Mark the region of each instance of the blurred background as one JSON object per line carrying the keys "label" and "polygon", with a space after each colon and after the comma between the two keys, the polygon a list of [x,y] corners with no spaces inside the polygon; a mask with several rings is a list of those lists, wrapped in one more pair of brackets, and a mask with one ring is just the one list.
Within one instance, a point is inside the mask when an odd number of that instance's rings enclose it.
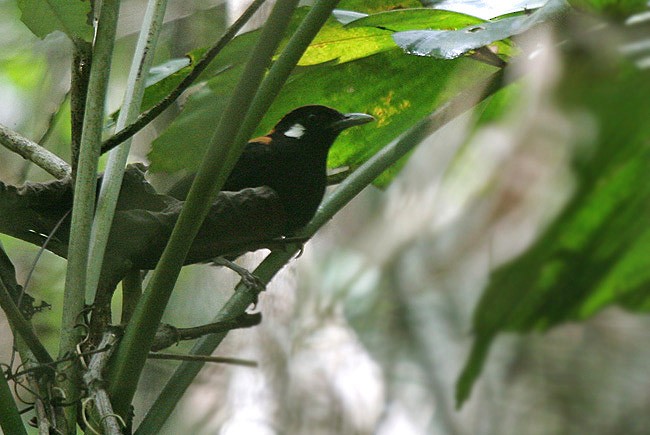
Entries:
{"label": "blurred background", "polygon": [[[526,250],[560,212],[576,189],[575,157],[587,152],[599,129],[587,113],[568,109],[555,97],[572,66],[557,48],[568,35],[548,25],[517,41],[534,54],[526,76],[497,118],[477,124],[477,111],[456,119],[418,146],[395,181],[384,189],[369,186],[306,245],[304,253],[281,271],[262,294],[256,309],[264,315],[261,326],[231,332],[215,354],[255,360],[258,368],[206,365],[171,417],[163,434],[503,434],[650,434],[650,316],[610,306],[584,321],[566,322],[545,332],[499,334],[489,354],[483,372],[464,406],[457,410],[454,397],[455,385],[473,342],[472,315],[493,271]],[[0,0],[0,122],[68,159],[69,119],[65,109],[50,123],[60,104],[66,104],[70,59],[70,44],[58,33],[39,41],[15,18],[20,14],[14,1]],[[213,42],[240,8],[239,1],[200,1],[170,2],[157,56],[161,62]],[[206,266],[185,267],[163,320],[179,327],[209,323],[237,282],[233,273]],[[46,251],[33,271],[26,291],[53,306],[33,319],[38,333],[55,351],[66,262]],[[124,0],[115,61],[125,66],[113,69],[109,112],[118,109],[145,2]],[[10,184],[49,179],[45,173],[4,149],[0,149],[0,180]],[[177,364],[151,360],[141,381],[143,391],[136,402],[136,422]],[[586,58],[597,53],[601,60],[626,56],[615,28],[592,41],[583,34],[578,46]],[[24,283],[32,268],[38,248],[0,234],[0,240],[16,266],[19,283]],[[131,161],[145,161],[149,144],[177,108],[173,108],[135,138]],[[0,314],[0,362],[9,362],[13,342],[4,316]],[[252,269],[265,255],[261,252],[247,255],[241,263]],[[636,57],[637,66],[648,68],[647,58]],[[186,343],[171,349],[180,353],[192,346]],[[650,214],[638,218],[650,224]]]}

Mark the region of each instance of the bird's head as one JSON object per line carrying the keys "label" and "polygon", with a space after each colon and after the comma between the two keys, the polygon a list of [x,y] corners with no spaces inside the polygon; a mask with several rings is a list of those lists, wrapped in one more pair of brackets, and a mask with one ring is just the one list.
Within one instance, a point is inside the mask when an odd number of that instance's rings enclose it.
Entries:
{"label": "bird's head", "polygon": [[272,133],[274,135],[281,135],[288,138],[307,141],[311,143],[320,143],[329,148],[338,135],[344,130],[350,127],[367,123],[375,119],[370,115],[362,113],[341,113],[334,109],[320,105],[308,105],[295,109],[283,117],[276,125]]}

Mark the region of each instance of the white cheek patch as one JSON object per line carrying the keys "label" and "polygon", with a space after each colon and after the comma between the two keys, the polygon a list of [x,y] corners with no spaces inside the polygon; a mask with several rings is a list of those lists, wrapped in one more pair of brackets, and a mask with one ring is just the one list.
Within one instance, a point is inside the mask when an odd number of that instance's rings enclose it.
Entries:
{"label": "white cheek patch", "polygon": [[305,131],[306,130],[304,126],[298,123],[296,123],[287,130],[284,134],[285,136],[293,138],[299,139],[304,135]]}

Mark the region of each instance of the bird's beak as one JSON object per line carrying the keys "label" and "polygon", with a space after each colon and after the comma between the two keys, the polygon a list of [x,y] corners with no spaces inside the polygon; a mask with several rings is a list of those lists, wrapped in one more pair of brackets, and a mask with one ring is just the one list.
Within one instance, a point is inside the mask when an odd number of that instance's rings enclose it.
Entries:
{"label": "bird's beak", "polygon": [[339,132],[351,127],[368,123],[375,120],[373,116],[363,113],[349,113],[343,115],[343,118],[331,124],[330,128],[335,131]]}

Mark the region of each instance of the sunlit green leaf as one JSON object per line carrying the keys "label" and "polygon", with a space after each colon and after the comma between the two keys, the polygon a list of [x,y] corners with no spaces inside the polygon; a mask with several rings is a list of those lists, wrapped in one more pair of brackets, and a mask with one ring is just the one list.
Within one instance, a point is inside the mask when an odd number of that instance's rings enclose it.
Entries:
{"label": "sunlit green leaf", "polygon": [[407,9],[383,12],[358,18],[347,24],[346,28],[361,27],[379,27],[396,32],[421,29],[456,29],[475,24],[483,23],[485,21],[469,15],[441,10],[420,8],[421,9]]}
{"label": "sunlit green leaf", "polygon": [[366,13],[374,13],[383,11],[421,7],[421,2],[417,0],[384,0],[378,1],[356,0],[343,0],[338,3],[338,8]]}
{"label": "sunlit green leaf", "polygon": [[346,28],[334,18],[330,18],[314,39],[299,62],[300,66],[315,65],[332,61],[343,63],[369,56],[387,50],[393,49],[395,45],[391,38],[391,32],[387,30],[369,27],[357,28]]}

